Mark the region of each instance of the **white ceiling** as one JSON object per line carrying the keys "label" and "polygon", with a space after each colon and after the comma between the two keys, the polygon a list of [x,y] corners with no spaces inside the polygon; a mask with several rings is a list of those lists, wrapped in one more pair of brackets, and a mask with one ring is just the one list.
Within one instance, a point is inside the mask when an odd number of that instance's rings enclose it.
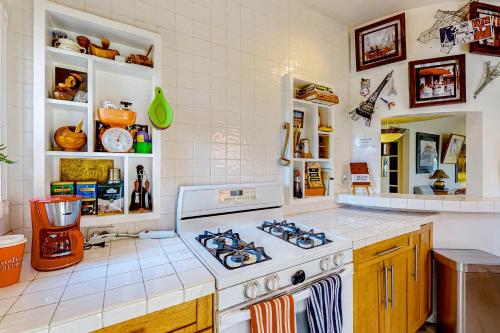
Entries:
{"label": "white ceiling", "polygon": [[[453,1],[454,0],[299,0],[304,4],[314,10],[324,14],[351,27],[359,25],[373,20],[382,17],[395,13],[414,8]],[[458,0],[456,2],[464,2]]]}

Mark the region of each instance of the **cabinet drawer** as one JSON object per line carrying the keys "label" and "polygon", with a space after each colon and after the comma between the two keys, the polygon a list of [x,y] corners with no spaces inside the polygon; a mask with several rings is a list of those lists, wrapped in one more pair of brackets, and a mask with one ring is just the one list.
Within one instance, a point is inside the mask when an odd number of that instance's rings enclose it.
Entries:
{"label": "cabinet drawer", "polygon": [[410,246],[411,242],[411,234],[410,233],[403,235],[376,243],[360,249],[354,251],[354,263],[359,264],[371,260],[378,259],[382,260],[394,254],[396,254],[405,250]]}
{"label": "cabinet drawer", "polygon": [[167,332],[184,333],[201,332],[212,327],[212,294],[201,298],[184,303],[120,323],[94,331],[94,333],[148,333]]}

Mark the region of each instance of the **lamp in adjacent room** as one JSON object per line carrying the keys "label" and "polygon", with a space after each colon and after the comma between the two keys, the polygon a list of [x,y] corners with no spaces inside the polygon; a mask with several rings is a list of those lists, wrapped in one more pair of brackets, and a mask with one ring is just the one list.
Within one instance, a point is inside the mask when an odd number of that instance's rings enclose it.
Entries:
{"label": "lamp in adjacent room", "polygon": [[387,120],[386,123],[388,128],[382,129],[381,132],[381,136],[380,138],[382,143],[388,143],[396,141],[400,139],[408,130],[408,129],[401,128],[398,123],[397,123],[393,120],[391,120],[392,124],[389,125],[389,120]]}
{"label": "lamp in adjacent room", "polygon": [[449,177],[446,173],[446,172],[441,169],[437,169],[431,176],[430,179],[436,179],[433,186],[434,186],[434,189],[439,190],[444,190],[445,188],[445,181],[442,179],[448,179]]}

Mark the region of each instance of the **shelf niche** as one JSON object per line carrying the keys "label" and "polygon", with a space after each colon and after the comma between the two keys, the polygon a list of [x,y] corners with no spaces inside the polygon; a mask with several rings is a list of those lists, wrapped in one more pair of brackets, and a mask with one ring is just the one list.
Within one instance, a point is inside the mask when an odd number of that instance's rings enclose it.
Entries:
{"label": "shelf niche", "polygon": [[[289,73],[284,77],[285,101],[285,120],[291,124],[290,140],[287,151],[287,156],[293,162],[286,169],[285,175],[286,197],[287,203],[294,203],[323,200],[333,200],[334,191],[333,188],[333,164],[334,166],[333,146],[334,132],[329,130],[334,128],[333,118],[334,106],[329,106],[322,104],[295,98],[295,94],[298,89],[313,83],[334,88],[333,85],[315,81],[293,73]],[[323,179],[323,184],[325,188],[323,195],[314,195],[310,196],[306,195],[307,183],[307,165],[312,163],[318,164],[323,171],[328,171],[328,179]],[[300,134],[300,139],[308,139],[310,156],[297,156],[296,137],[296,129],[301,123]],[[300,174],[300,178],[302,198],[297,198],[294,194],[294,186],[295,174],[298,170]],[[297,121],[298,115],[303,114],[302,121]],[[319,129],[323,126],[323,130]]]}
{"label": "shelf niche", "polygon": [[[154,99],[154,87],[161,86],[161,35],[70,8],[44,0],[35,1],[34,44],[34,71],[43,74],[34,78],[34,196],[50,195],[50,182],[60,180],[60,158],[113,159],[115,167],[121,168],[121,176],[124,182],[124,214],[104,216],[82,216],[81,227],[158,220],[160,216],[159,203],[161,195],[160,177],[161,149],[161,133],[150,124],[147,114],[150,102]],[[133,102],[132,108],[137,114],[136,124],[147,124],[153,145],[153,151],[149,154],[95,152],[95,122],[98,118],[96,112],[102,100],[110,100],[117,104],[121,101]],[[56,48],[51,45],[52,34],[54,30],[64,31],[73,40],[80,35],[88,37],[92,43],[101,46],[100,37],[107,37],[111,42],[110,48],[119,50],[121,55],[126,57],[129,53],[142,54],[153,44],[151,55],[154,64],[153,68]],[[51,98],[55,80],[55,66],[87,73],[87,103],[60,100]],[[139,164],[144,165],[152,190],[153,211],[139,214],[127,212],[136,175],[135,167]],[[77,152],[63,151],[55,143],[53,137],[55,131],[62,126],[73,126],[83,118],[83,129],[87,135],[87,145]]]}

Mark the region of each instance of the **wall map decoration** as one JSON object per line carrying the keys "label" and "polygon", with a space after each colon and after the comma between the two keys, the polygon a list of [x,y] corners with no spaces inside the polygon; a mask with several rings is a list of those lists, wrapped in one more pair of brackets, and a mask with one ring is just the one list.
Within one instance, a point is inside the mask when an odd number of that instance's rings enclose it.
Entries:
{"label": "wall map decoration", "polygon": [[[470,5],[475,0],[471,0],[457,11],[448,11],[438,10],[434,17],[436,20],[432,27],[421,33],[417,39],[419,42],[426,43],[431,40],[440,38],[439,31],[440,28],[453,25],[466,20],[469,13]],[[447,54],[452,49],[449,47],[441,50]]]}

